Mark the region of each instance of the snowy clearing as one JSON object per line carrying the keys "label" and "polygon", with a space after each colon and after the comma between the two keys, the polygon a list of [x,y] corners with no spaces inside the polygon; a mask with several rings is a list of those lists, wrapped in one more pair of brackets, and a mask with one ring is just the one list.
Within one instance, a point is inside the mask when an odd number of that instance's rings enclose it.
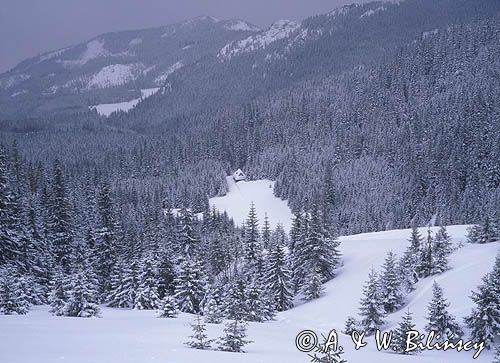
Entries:
{"label": "snowy clearing", "polygon": [[268,180],[246,181],[235,182],[231,175],[227,179],[229,191],[225,196],[212,198],[209,201],[210,206],[217,208],[220,212],[226,211],[230,217],[234,220],[237,225],[243,224],[247,217],[252,202],[254,202],[258,215],[259,222],[262,226],[266,212],[269,219],[271,227],[274,229],[277,224],[281,223],[287,233],[290,229],[293,215],[286,201],[276,198],[273,194],[274,186],[274,182]]}
{"label": "snowy clearing", "polygon": [[[52,363],[60,361],[75,363],[181,363],[202,362],[304,363],[310,361],[307,355],[296,350],[294,341],[298,332],[310,328],[318,333],[325,333],[334,328],[340,331],[347,315],[356,316],[362,286],[371,267],[379,268],[389,250],[399,253],[406,248],[410,230],[397,230],[342,237],[341,251],[344,257],[344,265],[335,279],[326,284],[326,293],[324,297],[277,315],[275,321],[264,323],[251,323],[249,327],[249,338],[255,342],[248,346],[246,354],[231,353],[190,349],[183,344],[191,333],[189,324],[193,319],[193,315],[181,314],[175,319],[155,319],[155,312],[112,309],[103,307],[101,319],[84,319],[50,316],[47,307],[35,307],[27,316],[0,316],[0,350],[2,363]],[[482,276],[491,270],[500,242],[482,245],[465,245],[451,255],[451,270],[431,278],[421,280],[417,285],[417,290],[406,298],[418,329],[422,329],[425,324],[426,307],[431,297],[430,287],[434,279],[442,285],[446,296],[451,304],[450,311],[462,324],[462,317],[469,314],[471,308],[470,291],[478,285]],[[344,357],[350,363],[422,362],[429,363],[458,362],[492,362],[492,351],[484,351],[476,361],[472,359],[473,352],[437,351],[427,351],[415,356],[404,356],[376,350],[372,337],[367,337],[368,346],[356,352],[349,337],[340,334],[339,340],[345,351]],[[466,226],[452,226],[447,229],[456,244],[464,240]],[[208,324],[209,338],[216,338],[222,334],[222,325]],[[391,328],[398,321],[406,307],[388,317],[386,328]]]}

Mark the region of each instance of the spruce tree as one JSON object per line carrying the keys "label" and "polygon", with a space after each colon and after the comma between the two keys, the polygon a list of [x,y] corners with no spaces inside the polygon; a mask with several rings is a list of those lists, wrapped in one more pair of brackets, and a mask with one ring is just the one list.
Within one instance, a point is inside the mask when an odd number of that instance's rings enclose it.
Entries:
{"label": "spruce tree", "polygon": [[418,276],[415,268],[414,259],[411,250],[407,249],[399,261],[398,266],[398,270],[402,289],[407,293],[412,292],[415,288],[414,286],[417,281],[418,283]]}
{"label": "spruce tree", "polygon": [[62,268],[64,273],[70,273],[70,268],[71,250],[74,238],[73,219],[73,212],[68,193],[64,171],[60,162],[56,159],[54,166],[52,185],[52,189],[48,203],[49,218],[47,228],[48,237],[51,241],[54,251],[55,260],[56,264]]}
{"label": "spruce tree", "polygon": [[210,348],[213,340],[209,340],[206,334],[206,326],[199,314],[197,314],[195,321],[190,325],[193,331],[193,335],[190,336],[191,340],[185,343],[187,345],[193,348],[198,349],[205,350]]}
{"label": "spruce tree", "polygon": [[179,213],[179,218],[177,228],[177,243],[180,249],[179,251],[180,255],[186,258],[191,258],[197,256],[199,252],[200,246],[200,239],[193,226],[194,221],[194,217],[192,212],[187,208],[183,207]]}
{"label": "spruce tree", "polygon": [[95,279],[89,278],[89,272],[82,266],[74,273],[70,279],[66,296],[66,302],[63,307],[60,315],[65,315],[65,316],[86,318],[99,316],[100,310],[98,303],[97,290],[97,286],[95,286]]}
{"label": "spruce tree", "polygon": [[391,342],[391,346],[394,351],[400,354],[414,354],[419,352],[418,350],[414,350],[411,352],[406,352],[406,343],[407,333],[415,330],[415,325],[413,322],[412,315],[409,310],[403,315],[398,327],[393,333]]}
{"label": "spruce tree", "polygon": [[19,315],[23,315],[28,313],[31,308],[29,290],[24,276],[22,276],[16,273],[14,267],[10,266],[7,266],[0,270],[0,313],[7,315],[11,315],[15,314]]}
{"label": "spruce tree", "polygon": [[266,249],[270,249],[271,237],[271,229],[268,216],[266,212],[265,214],[262,230],[262,240],[263,248]]}
{"label": "spruce tree", "polygon": [[148,254],[141,262],[141,267],[139,275],[139,284],[134,304],[134,309],[139,310],[147,310],[158,309],[160,301],[157,285],[157,276],[153,264],[152,256]]}
{"label": "spruce tree", "polygon": [[444,297],[442,288],[435,281],[432,288],[433,292],[433,296],[431,301],[428,306],[428,313],[427,317],[428,323],[425,328],[429,332],[433,331],[440,336],[435,338],[438,341],[443,341],[452,336],[454,339],[458,339],[462,335],[462,331],[459,325],[455,322],[455,318],[448,313],[447,309],[450,305]]}
{"label": "spruce tree", "polygon": [[399,309],[403,302],[403,296],[401,290],[401,282],[396,263],[396,257],[391,250],[388,254],[382,267],[382,271],[379,284],[380,288],[380,294],[383,300],[384,309],[386,313],[391,313]]}
{"label": "spruce tree", "polygon": [[69,285],[68,279],[62,272],[60,267],[58,267],[54,274],[53,280],[51,283],[51,291],[49,295],[49,303],[51,307],[50,312],[55,315],[59,316],[64,314],[64,307],[68,299]]}
{"label": "spruce tree", "polygon": [[219,324],[223,321],[224,315],[224,301],[223,289],[219,286],[212,286],[209,291],[207,295],[206,302],[203,309],[206,323]]}
{"label": "spruce tree", "polygon": [[434,269],[434,265],[433,244],[433,240],[430,229],[428,231],[428,235],[425,244],[421,247],[420,252],[419,260],[417,270],[418,268],[419,277],[425,278],[431,275]]}
{"label": "spruce tree", "polygon": [[344,326],[344,330],[342,332],[347,335],[351,335],[353,332],[358,330],[358,326],[359,324],[357,320],[354,317],[350,316],[346,319],[346,321]]}
{"label": "spruce tree", "polygon": [[139,279],[139,269],[137,261],[135,259],[128,263],[123,261],[122,272],[123,277],[116,285],[110,296],[111,298],[108,305],[111,307],[124,308],[133,308],[135,305],[140,282]]}
{"label": "spruce tree", "polygon": [[494,242],[500,240],[500,232],[499,228],[496,224],[494,219],[487,215],[482,223],[474,226],[468,229],[468,234],[467,238],[469,243],[477,243],[482,244]]}
{"label": "spruce tree", "polygon": [[175,280],[175,292],[174,296],[180,311],[190,313],[199,313],[201,310],[201,303],[204,297],[205,291],[205,282],[204,273],[200,262],[194,259],[188,258],[181,265],[179,274]]}
{"label": "spruce tree", "polygon": [[20,254],[20,243],[19,232],[16,228],[16,217],[15,212],[17,208],[10,184],[8,173],[5,151],[3,147],[0,144],[0,267],[8,263],[12,263],[17,262]]}
{"label": "spruce tree", "polygon": [[269,256],[267,264],[266,284],[274,305],[274,308],[278,311],[284,311],[290,309],[293,305],[293,295],[291,287],[291,276],[286,264],[286,258],[284,248],[278,244],[272,247],[273,248]]}
{"label": "spruce tree", "polygon": [[97,195],[97,209],[99,217],[98,227],[96,231],[96,239],[95,243],[96,255],[96,271],[99,283],[99,292],[103,300],[111,290],[111,274],[117,259],[116,255],[117,243],[117,225],[115,221],[115,213],[111,195],[111,190],[110,186],[107,182],[103,182],[100,186]]}
{"label": "spruce tree", "polygon": [[313,270],[306,276],[303,291],[303,300],[310,301],[318,298],[323,295],[324,289],[322,282],[322,277],[317,271]]}
{"label": "spruce tree", "polygon": [[500,336],[500,252],[496,258],[495,266],[493,271],[483,277],[482,284],[478,286],[477,291],[473,291],[471,298],[476,306],[470,315],[465,318],[465,322],[471,331],[471,339],[478,342],[484,342],[488,346],[495,342],[496,337]]}
{"label": "spruce tree", "polygon": [[362,318],[360,322],[360,327],[369,335],[373,334],[376,330],[381,328],[384,323],[384,311],[381,297],[379,291],[380,291],[379,287],[377,274],[373,268],[372,268],[363,289],[363,297],[360,303],[360,315]]}
{"label": "spruce tree", "polygon": [[177,316],[178,312],[177,306],[174,297],[170,295],[167,295],[161,300],[160,305],[158,318],[174,318]]}
{"label": "spruce tree", "polygon": [[256,276],[248,280],[245,294],[246,298],[246,310],[244,315],[245,321],[261,322],[272,319],[275,314],[274,304],[269,298],[262,282],[262,278]]}
{"label": "spruce tree", "polygon": [[248,309],[248,302],[247,291],[245,287],[245,281],[241,278],[237,277],[235,281],[233,281],[226,294],[224,298],[225,312],[224,314],[227,319],[237,320],[242,319],[246,316]]}
{"label": "spruce tree", "polygon": [[245,223],[244,236],[245,260],[247,264],[247,268],[254,273],[260,273],[262,264],[262,251],[259,234],[257,214],[254,203],[252,202],[247,219]]}
{"label": "spruce tree", "polygon": [[238,319],[227,322],[225,326],[224,331],[224,336],[220,337],[218,341],[219,345],[218,349],[223,351],[244,353],[243,349],[245,345],[252,343],[252,341],[246,339],[247,335],[247,323],[241,320]]}

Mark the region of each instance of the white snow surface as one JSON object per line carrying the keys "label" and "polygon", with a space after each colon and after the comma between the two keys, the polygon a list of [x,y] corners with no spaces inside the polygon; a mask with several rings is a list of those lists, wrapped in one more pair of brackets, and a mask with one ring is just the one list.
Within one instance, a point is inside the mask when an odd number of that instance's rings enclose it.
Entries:
{"label": "white snow surface", "polygon": [[260,49],[264,49],[272,43],[279,40],[287,37],[301,26],[299,24],[289,20],[280,20],[272,25],[270,28],[263,32],[251,36],[245,39],[231,42],[222,48],[218,55],[219,58],[223,61],[229,60],[234,57],[242,54],[255,51]]}
{"label": "white snow surface", "polygon": [[262,225],[265,215],[267,214],[270,224],[273,229],[280,222],[286,231],[290,230],[293,215],[289,207],[287,202],[278,198],[273,195],[274,185],[274,181],[267,180],[245,181],[235,182],[232,176],[226,178],[229,191],[225,196],[212,198],[209,201],[210,206],[215,208],[222,212],[226,211],[230,217],[234,220],[237,225],[243,224],[247,218],[252,201],[254,203],[258,216],[259,221]]}
{"label": "white snow surface", "polygon": [[92,76],[88,83],[88,89],[103,88],[118,86],[125,84],[136,79],[140,73],[145,67],[141,64],[136,63],[132,64],[114,64],[103,67],[101,70]]}
{"label": "white snow surface", "polygon": [[227,21],[223,28],[234,31],[257,31],[261,30],[257,27],[244,21],[240,20],[229,20],[231,21]]}
{"label": "white snow surface", "polygon": [[[322,298],[298,306],[286,312],[278,314],[275,321],[263,323],[253,323],[249,325],[248,338],[255,341],[246,347],[247,354],[228,353],[211,350],[206,351],[191,349],[184,344],[192,333],[189,323],[195,318],[190,314],[181,314],[175,319],[158,319],[154,311],[137,311],[102,307],[102,318],[88,319],[51,316],[46,306],[36,307],[26,316],[0,316],[0,356],[2,363],[50,363],[59,362],[82,363],[190,363],[198,362],[217,363],[302,363],[311,361],[307,355],[298,351],[295,346],[295,337],[302,330],[309,329],[326,334],[332,329],[341,330],[347,315],[357,316],[362,287],[371,267],[379,268],[387,252],[391,250],[399,254],[406,248],[410,230],[396,230],[384,232],[362,234],[340,238],[344,264],[336,278],[326,284],[326,293]],[[389,329],[397,323],[405,310],[409,307],[418,329],[423,331],[427,306],[432,294],[431,287],[434,280],[440,283],[451,305],[449,311],[457,317],[458,322],[471,311],[470,293],[481,281],[481,277],[492,270],[495,255],[500,249],[500,242],[482,245],[465,245],[451,255],[451,269],[443,274],[421,280],[417,285],[416,291],[406,297],[408,303],[398,312],[388,316],[385,328]],[[350,363],[473,363],[490,363],[493,359],[493,351],[483,351],[477,360],[471,359],[474,352],[436,351],[426,351],[416,356],[405,356],[376,350],[373,337],[366,337],[367,346],[356,351],[350,337],[340,334],[339,341],[345,352],[344,357]],[[449,226],[448,231],[456,244],[464,240],[467,226]],[[207,331],[209,338],[221,336],[223,325],[208,324]]]}
{"label": "white snow surface", "polygon": [[154,80],[155,84],[160,85],[162,85],[167,80],[169,76],[184,66],[184,64],[180,61],[179,61],[174,64],[170,66],[167,70],[162,73]]}
{"label": "white snow surface", "polygon": [[68,67],[79,66],[84,65],[91,60],[101,57],[105,57],[111,55],[109,51],[105,49],[103,40],[95,39],[87,43],[85,51],[81,55],[78,59],[74,60],[66,60],[62,62],[64,66]]}
{"label": "white snow surface", "polygon": [[147,89],[141,89],[141,98],[133,99],[129,101],[120,102],[116,103],[102,104],[91,106],[89,106],[90,110],[94,109],[101,115],[107,117],[113,113],[119,111],[128,112],[138,104],[141,100],[149,97],[158,92],[160,88],[151,88]]}
{"label": "white snow surface", "polygon": [[8,89],[13,87],[29,79],[32,76],[25,74],[14,74],[6,76],[2,79],[0,79],[0,87],[4,89]]}

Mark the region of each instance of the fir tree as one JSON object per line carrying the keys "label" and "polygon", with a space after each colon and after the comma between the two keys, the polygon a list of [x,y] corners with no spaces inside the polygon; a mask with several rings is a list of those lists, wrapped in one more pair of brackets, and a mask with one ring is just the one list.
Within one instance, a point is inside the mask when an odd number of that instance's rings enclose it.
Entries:
{"label": "fir tree", "polygon": [[241,320],[237,319],[228,322],[225,326],[224,331],[224,336],[219,338],[219,345],[218,349],[223,351],[244,353],[243,349],[245,345],[252,343],[252,341],[246,339],[247,335],[247,323]]}
{"label": "fir tree", "polygon": [[247,288],[245,293],[246,299],[246,310],[244,316],[246,321],[261,322],[274,318],[275,312],[273,302],[269,300],[261,278],[257,276],[258,277],[251,278],[247,285]]}
{"label": "fir tree", "polygon": [[154,268],[152,258],[149,254],[142,261],[141,265],[141,269],[139,275],[139,288],[138,288],[134,304],[134,309],[141,310],[150,310],[159,308],[160,299],[158,294],[157,283],[157,277]]}
{"label": "fir tree", "polygon": [[344,330],[342,332],[347,335],[351,335],[353,332],[358,330],[358,327],[359,323],[354,317],[350,316],[349,316],[346,321],[344,326]]}
{"label": "fir tree", "polygon": [[465,318],[465,322],[471,331],[471,339],[477,342],[484,342],[489,347],[500,334],[500,252],[496,258],[494,270],[482,278],[482,284],[478,286],[477,291],[473,291],[471,298],[476,306],[470,315]]}
{"label": "fir tree", "polygon": [[261,268],[262,264],[262,249],[260,245],[257,214],[254,203],[252,202],[247,219],[245,223],[245,230],[244,228],[245,238],[244,242],[245,250],[245,260],[247,264],[249,270],[256,273],[260,273]]}
{"label": "fir tree", "polygon": [[190,313],[197,313],[201,311],[201,303],[205,293],[205,282],[204,275],[201,264],[197,261],[192,259],[186,259],[181,265],[179,274],[175,280],[175,299],[180,311]]}
{"label": "fir tree", "polygon": [[290,272],[286,265],[286,258],[284,248],[278,244],[274,246],[272,251],[269,256],[267,265],[267,274],[266,283],[274,304],[274,308],[278,311],[284,311],[290,309],[293,305],[293,295],[291,287],[291,279]]}
{"label": "fir tree", "polygon": [[97,289],[92,278],[89,278],[89,272],[85,270],[82,265],[72,276],[68,285],[68,289],[66,296],[66,302],[63,307],[60,315],[75,317],[81,317],[86,318],[99,316],[100,310],[99,306],[97,303]]}
{"label": "fir tree", "polygon": [[384,309],[386,313],[391,313],[399,309],[403,302],[403,296],[401,290],[401,280],[396,265],[396,257],[391,250],[387,255],[383,266],[379,284],[380,288],[380,296],[382,297]]}
{"label": "fir tree", "polygon": [[419,277],[425,278],[431,275],[434,269],[434,259],[432,245],[433,247],[433,238],[429,229],[427,239],[424,245],[420,248],[420,255],[418,263],[418,269]]}
{"label": "fir tree", "polygon": [[382,300],[380,295],[377,274],[372,267],[367,281],[363,289],[363,298],[361,299],[360,314],[362,318],[360,325],[363,331],[364,331],[369,335],[373,334],[376,330],[381,328],[384,323],[384,310],[381,302]]}
{"label": "fir tree", "polygon": [[157,271],[157,282],[158,296],[161,298],[174,293],[175,285],[174,287],[175,274],[174,267],[171,258],[171,252],[167,251],[164,251],[159,254],[158,260],[159,259]]}
{"label": "fir tree", "polygon": [[308,301],[319,298],[323,295],[324,289],[322,282],[322,277],[319,273],[313,270],[306,276],[303,292],[304,295],[303,300]]}
{"label": "fir tree", "polygon": [[73,242],[74,235],[72,209],[66,185],[66,178],[61,163],[56,160],[54,164],[54,168],[52,184],[52,190],[48,205],[49,215],[49,219],[47,227],[48,238],[51,240],[54,250],[55,262],[62,268],[65,273],[69,273],[70,267],[71,249]]}
{"label": "fir tree", "polygon": [[454,317],[448,313],[447,309],[450,305],[444,297],[442,288],[434,281],[433,288],[433,296],[431,301],[428,306],[428,313],[427,317],[428,323],[425,328],[429,332],[433,331],[440,336],[435,338],[438,341],[443,341],[452,336],[456,339],[462,335],[462,331],[458,324],[455,321]]}
{"label": "fir tree", "polygon": [[177,241],[180,248],[180,254],[186,258],[194,257],[198,254],[200,246],[200,241],[199,237],[195,231],[193,225],[194,217],[192,213],[189,209],[184,207],[180,210],[180,214],[177,229]]}
{"label": "fir tree", "polygon": [[412,230],[411,235],[409,240],[410,244],[408,248],[410,254],[414,256],[414,263],[418,265],[418,256],[420,255],[422,246],[423,246],[423,239],[418,229],[419,228],[414,227]]}
{"label": "fir tree", "polygon": [[0,144],[0,267],[8,263],[13,263],[18,260],[20,253],[20,244],[18,232],[15,228],[17,223],[15,213],[16,209],[17,209],[10,185],[4,148]]}
{"label": "fir tree", "polygon": [[227,292],[226,296],[224,298],[225,312],[224,314],[226,318],[234,320],[242,319],[246,316],[248,309],[247,301],[248,302],[247,292],[245,288],[245,281],[241,278],[237,278],[231,285]]}
{"label": "fir tree", "polygon": [[161,318],[174,318],[176,317],[178,312],[175,300],[173,296],[167,295],[161,300],[160,305],[159,313],[158,317]]}
{"label": "fir tree", "polygon": [[51,284],[52,288],[49,297],[49,302],[51,307],[50,312],[55,315],[59,316],[64,314],[64,307],[68,299],[68,282],[67,278],[63,274],[59,267],[58,269],[54,274],[54,278]]}
{"label": "fir tree", "polygon": [[188,345],[193,348],[198,349],[205,350],[210,348],[213,340],[209,340],[206,334],[206,326],[203,321],[200,315],[198,314],[195,321],[191,325],[194,334],[190,336],[191,340],[186,343]]}
{"label": "fir tree", "polygon": [[490,217],[491,216],[486,216],[483,223],[469,228],[468,233],[468,243],[477,243],[482,244],[494,242],[500,240],[500,232],[499,227],[494,223],[495,219]]}
{"label": "fir tree", "polygon": [[418,350],[414,350],[411,352],[406,352],[406,343],[407,333],[415,330],[415,325],[412,319],[412,315],[409,310],[402,317],[402,319],[397,329],[393,333],[391,342],[391,346],[396,353],[403,354],[411,354],[418,353]]}
{"label": "fir tree", "polygon": [[270,249],[271,237],[271,229],[268,216],[266,212],[265,214],[262,230],[262,239],[263,247],[266,249]]}
{"label": "fir tree", "polygon": [[408,293],[414,290],[415,288],[414,286],[417,281],[418,283],[418,276],[415,268],[414,259],[411,249],[407,249],[399,261],[398,265],[398,269],[400,280],[401,286],[404,291]]}
{"label": "fir tree", "polygon": [[10,266],[0,269],[0,313],[7,315],[17,314],[19,315],[23,315],[28,313],[30,309],[30,297],[28,287],[24,276],[21,276],[14,272],[14,268]]}
{"label": "fir tree", "polygon": [[448,257],[452,250],[451,238],[447,233],[445,227],[440,227],[439,231],[436,233],[432,247],[433,259],[433,265],[431,270],[431,274],[438,274],[448,270]]}
{"label": "fir tree", "polygon": [[215,324],[219,324],[223,321],[224,315],[224,311],[223,290],[221,287],[217,286],[210,289],[206,299],[206,303],[204,305],[204,309],[205,322]]}
{"label": "fir tree", "polygon": [[115,288],[112,291],[110,296],[111,298],[108,305],[112,307],[127,308],[133,308],[135,305],[137,297],[137,292],[139,288],[139,268],[136,260],[132,260],[128,265],[125,261],[122,267],[122,274],[123,278],[117,283]]}

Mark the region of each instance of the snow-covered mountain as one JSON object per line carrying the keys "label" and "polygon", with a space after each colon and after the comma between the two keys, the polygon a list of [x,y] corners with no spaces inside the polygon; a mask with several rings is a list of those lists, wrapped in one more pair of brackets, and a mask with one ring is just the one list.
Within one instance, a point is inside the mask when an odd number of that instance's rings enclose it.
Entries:
{"label": "snow-covered mountain", "polygon": [[22,104],[31,108],[34,113],[73,107],[82,108],[103,103],[130,101],[138,96],[141,89],[163,86],[170,75],[182,68],[218,53],[223,46],[229,42],[242,39],[258,31],[257,27],[241,20],[220,21],[210,17],[200,17],[181,23],[157,28],[104,34],[81,44],[45,53],[22,62],[14,68],[0,76],[0,101],[4,112],[12,107],[13,113]]}
{"label": "snow-covered mountain", "polygon": [[325,14],[308,18],[299,23],[281,20],[262,30],[243,20],[219,20],[206,16],[159,28],[105,34],[78,45],[46,53],[22,62],[9,72],[0,75],[0,118],[17,119],[55,112],[82,112],[95,105],[127,102],[140,97],[140,89],[166,86],[166,91],[161,102],[146,103],[153,118],[161,118],[198,110],[247,100],[291,85],[295,82],[334,74],[358,65],[380,60],[392,49],[405,45],[437,29],[443,29],[452,24],[477,18],[493,16],[500,8],[497,0],[483,0],[480,7],[467,0],[458,0],[451,3],[445,0],[408,0],[404,1],[377,1],[372,3],[347,5]]}

